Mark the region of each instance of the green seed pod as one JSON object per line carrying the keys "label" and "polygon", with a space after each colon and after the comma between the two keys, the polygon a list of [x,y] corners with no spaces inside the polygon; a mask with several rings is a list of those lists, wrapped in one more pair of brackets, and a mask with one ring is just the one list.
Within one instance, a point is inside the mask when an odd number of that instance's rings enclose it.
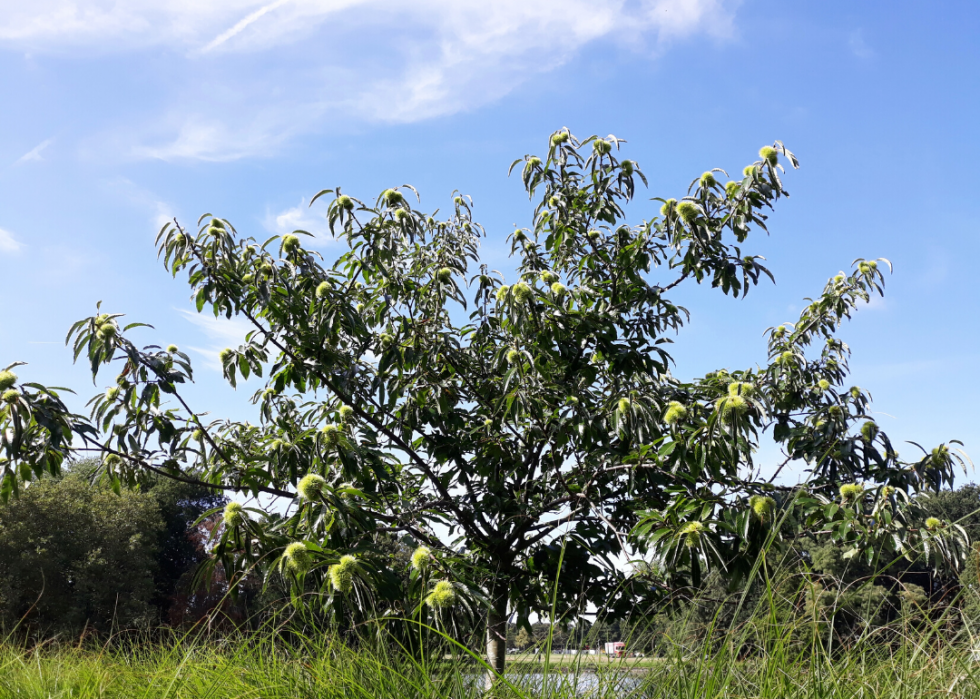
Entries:
{"label": "green seed pod", "polygon": [[321,428],[321,432],[324,444],[330,448],[336,447],[339,444],[341,436],[341,430],[337,425],[329,424]]}
{"label": "green seed pod", "polygon": [[379,340],[382,347],[386,348],[392,345],[394,341],[394,337],[387,333],[381,333],[379,336]]}
{"label": "green seed pod", "polygon": [[15,403],[21,396],[21,394],[18,390],[14,389],[5,390],[0,398],[4,403],[11,404]]}
{"label": "green seed pod", "polygon": [[499,287],[496,293],[496,299],[501,302],[505,300],[510,290],[510,287],[506,285],[501,285],[503,286]]}
{"label": "green seed pod", "polygon": [[394,216],[395,221],[403,225],[410,217],[409,212],[404,209],[396,209]]}
{"label": "green seed pod", "polygon": [[858,265],[859,272],[862,274],[867,275],[871,273],[871,268],[869,264],[863,262]]}
{"label": "green seed pod", "polygon": [[114,473],[122,463],[122,458],[116,454],[109,454],[104,457],[103,462],[104,467],[111,473]]}
{"label": "green seed pod", "polygon": [[942,525],[942,521],[935,517],[928,517],[925,521],[925,525],[927,529],[932,530],[939,529]]}
{"label": "green seed pod", "polygon": [[354,410],[351,406],[347,405],[342,405],[339,409],[339,416],[342,422],[349,422],[354,416]]}
{"label": "green seed pod", "polygon": [[105,393],[105,396],[108,401],[114,401],[117,397],[121,389],[117,386],[114,386],[107,389]]}
{"label": "green seed pod", "polygon": [[398,205],[404,201],[404,197],[399,191],[392,189],[387,189],[383,194],[383,198],[387,205],[392,207]]}
{"label": "green seed pod", "polygon": [[553,208],[558,208],[561,202],[560,198],[556,196],[552,196],[549,200],[549,205]]}
{"label": "green seed pod", "polygon": [[225,230],[225,225],[223,221],[217,218],[212,218],[210,225],[210,227],[220,230]]}
{"label": "green seed pod", "polygon": [[757,170],[754,165],[748,165],[743,170],[743,175],[746,177],[752,177],[756,175]]}
{"label": "green seed pod", "polygon": [[248,284],[252,283],[254,279],[254,275],[250,273],[246,273],[248,274],[243,275],[242,279],[243,283]]}
{"label": "green seed pod", "polygon": [[731,395],[718,401],[721,405],[721,413],[722,421],[727,423],[732,421],[735,417],[744,414],[748,409],[748,402],[740,395]]}
{"label": "green seed pod", "polygon": [[593,142],[593,149],[601,156],[606,155],[611,152],[612,144],[607,141],[603,139],[598,139]]}
{"label": "green seed pod", "polygon": [[760,158],[774,167],[778,162],[778,152],[773,147],[765,146],[759,150],[759,154]]}
{"label": "green seed pod", "polygon": [[890,498],[894,494],[896,489],[893,486],[887,485],[881,488],[881,497],[885,499]]}
{"label": "green seed pod", "polygon": [[664,415],[664,422],[669,425],[673,426],[681,422],[686,418],[688,411],[686,407],[681,403],[677,401],[670,401]]}
{"label": "green seed pod", "polygon": [[556,297],[561,298],[567,293],[567,289],[564,285],[559,282],[554,282],[550,287],[552,294]]}
{"label": "green seed pod", "polygon": [[745,382],[734,382],[728,385],[728,392],[730,396],[750,396],[754,394],[755,388],[753,384]]}
{"label": "green seed pod", "polygon": [[298,237],[294,235],[285,235],[282,240],[282,249],[287,253],[291,253],[300,248],[300,241]]}
{"label": "green seed pod", "polygon": [[875,440],[879,432],[879,428],[875,422],[869,420],[864,423],[861,428],[861,433],[863,440],[870,443]]}
{"label": "green seed pod", "polygon": [[875,260],[871,260],[867,262],[868,266],[873,270],[877,268],[877,263]]}
{"label": "green seed pod", "polygon": [[565,143],[569,140],[569,134],[566,132],[558,132],[552,136],[551,143],[556,146]]}
{"label": "green seed pod", "polygon": [[754,495],[749,498],[749,505],[755,516],[759,521],[763,521],[772,514],[776,504],[775,500],[771,497],[758,495]]}
{"label": "green seed pod", "polygon": [[634,170],[634,163],[629,160],[623,160],[620,164],[621,169],[625,175],[629,176],[633,174]]}
{"label": "green seed pod", "polygon": [[267,262],[261,265],[260,271],[263,276],[267,278],[272,276],[275,268],[272,264]]}
{"label": "green seed pod", "polygon": [[331,289],[329,282],[323,281],[316,287],[315,294],[316,298],[321,300],[326,297],[329,293]]}
{"label": "green seed pod", "polygon": [[625,414],[629,411],[631,404],[630,399],[625,397],[618,400],[617,406],[620,412]]}
{"label": "green seed pod", "polygon": [[103,323],[98,329],[96,334],[101,339],[107,339],[111,340],[117,336],[118,328],[112,323]]}
{"label": "green seed pod", "polygon": [[412,568],[418,571],[423,571],[428,565],[432,556],[430,547],[425,546],[420,546],[416,548],[411,557],[411,564]]}
{"label": "green seed pod", "polygon": [[676,199],[670,198],[665,201],[662,205],[660,210],[661,216],[668,217],[675,211],[677,203]]}
{"label": "green seed pod", "polygon": [[431,593],[425,599],[425,603],[432,608],[439,609],[450,607],[455,603],[456,597],[455,589],[451,582],[443,580],[438,582]]}
{"label": "green seed pod", "polygon": [[776,361],[780,364],[785,366],[794,363],[795,359],[795,354],[791,351],[785,351],[780,354]]}
{"label": "green seed pod", "polygon": [[514,231],[513,237],[515,241],[520,242],[526,241],[527,237],[526,233],[523,230],[519,229]]}
{"label": "green seed pod", "polygon": [[349,555],[343,555],[338,563],[330,566],[328,572],[332,585],[339,593],[346,594],[350,592],[353,586],[353,577],[358,567],[356,557]]}
{"label": "green seed pod", "polygon": [[204,440],[204,432],[200,429],[195,429],[192,433],[192,438],[194,441],[201,442]]}
{"label": "green seed pod", "polygon": [[684,221],[690,224],[696,221],[700,213],[699,207],[690,201],[682,201],[677,206],[677,212]]}
{"label": "green seed pod", "polygon": [[230,348],[226,348],[221,350],[218,355],[220,363],[224,366],[230,361],[233,356],[233,352]]}
{"label": "green seed pod", "polygon": [[740,188],[740,183],[736,181],[731,181],[725,184],[725,191],[729,198],[735,198]]}
{"label": "green seed pod", "polygon": [[680,534],[685,537],[685,545],[689,548],[695,548],[700,542],[701,534],[704,530],[704,525],[700,522],[691,522],[684,525],[680,530]]}
{"label": "green seed pod", "polygon": [[236,528],[244,522],[247,516],[244,512],[241,504],[233,501],[227,504],[223,513],[223,522],[226,527],[231,528]]}
{"label": "green seed pod", "polygon": [[834,417],[839,417],[842,412],[840,407],[836,405],[833,405],[828,408],[828,414]]}
{"label": "green seed pod", "polygon": [[579,404],[579,400],[577,397],[573,396],[569,396],[566,401],[569,405],[577,405]]}
{"label": "green seed pod", "polygon": [[354,207],[354,203],[350,196],[342,195],[337,198],[336,202],[339,207],[345,210],[351,211]]}
{"label": "green seed pod", "polygon": [[861,390],[858,386],[853,386],[850,390],[851,397],[856,400],[861,398],[862,394]]}
{"label": "green seed pod", "polygon": [[515,300],[520,304],[524,304],[531,300],[533,293],[531,287],[522,281],[513,286],[512,291]]}
{"label": "green seed pod", "polygon": [[833,279],[833,281],[837,284],[841,284],[845,281],[846,277],[842,274],[837,274]]}
{"label": "green seed pod", "polygon": [[588,232],[587,235],[588,239],[594,243],[595,243],[601,239],[602,235],[600,231],[593,229]]}
{"label": "green seed pod", "polygon": [[178,246],[183,246],[186,241],[186,237],[183,233],[178,231],[173,237],[174,243]]}
{"label": "green seed pod", "polygon": [[293,542],[287,546],[283,555],[287,569],[297,574],[301,575],[307,572],[310,568],[312,564],[312,558],[309,551],[303,543],[299,542]]}
{"label": "green seed pod", "polygon": [[318,500],[321,496],[326,485],[326,480],[319,475],[310,473],[303,477],[297,484],[297,490],[302,497],[308,501]]}
{"label": "green seed pod", "polygon": [[830,383],[827,379],[822,379],[818,382],[818,386],[821,391],[827,391],[830,387]]}
{"label": "green seed pod", "polygon": [[437,275],[438,280],[443,283],[446,283],[450,281],[452,277],[452,270],[447,267],[443,267],[438,270]]}
{"label": "green seed pod", "polygon": [[173,354],[178,352],[179,350],[178,346],[174,344],[170,344],[166,349],[167,352]]}
{"label": "green seed pod", "polygon": [[864,490],[863,485],[856,483],[852,483],[848,484],[840,485],[839,493],[842,500],[847,501],[854,501],[863,496]]}
{"label": "green seed pod", "polygon": [[506,355],[506,359],[509,364],[514,364],[518,362],[521,357],[521,353],[516,349],[509,349]]}
{"label": "green seed pod", "polygon": [[540,166],[542,161],[537,157],[530,157],[527,162],[527,166],[531,168],[536,168]]}
{"label": "green seed pod", "polygon": [[559,277],[552,272],[548,271],[543,271],[540,275],[540,279],[544,284],[549,286],[554,283],[558,281]]}
{"label": "green seed pod", "polygon": [[712,172],[709,171],[702,174],[700,180],[700,184],[702,188],[709,188],[715,184],[716,180]]}
{"label": "green seed pod", "polygon": [[17,376],[11,371],[5,370],[0,372],[0,391],[4,391],[11,388],[17,382]]}

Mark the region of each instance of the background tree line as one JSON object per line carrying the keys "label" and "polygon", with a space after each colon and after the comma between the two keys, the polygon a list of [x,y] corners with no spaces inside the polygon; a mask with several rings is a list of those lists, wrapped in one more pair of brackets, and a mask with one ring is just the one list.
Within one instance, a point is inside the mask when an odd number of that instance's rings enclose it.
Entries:
{"label": "background tree line", "polygon": [[[97,477],[94,463],[79,461],[58,478],[50,477],[35,482],[20,495],[0,506],[0,621],[5,631],[40,639],[88,634],[103,636],[111,631],[189,626],[211,615],[227,628],[255,623],[289,607],[288,585],[271,576],[264,587],[258,575],[245,582],[233,596],[207,545],[213,529],[224,526],[218,516],[200,518],[228,501],[205,487],[161,479],[139,489],[114,490],[106,479]],[[882,570],[873,570],[859,559],[845,559],[843,545],[803,538],[781,552],[769,551],[775,584],[767,587],[761,576],[745,597],[730,590],[721,574],[709,575],[704,589],[690,599],[680,598],[656,614],[642,609],[621,619],[578,619],[572,624],[509,624],[507,646],[523,650],[543,647],[550,641],[553,650],[595,648],[607,641],[627,640],[630,650],[656,654],[681,637],[693,646],[714,629],[756,623],[775,607],[759,604],[770,589],[780,597],[775,606],[784,617],[816,615],[839,642],[856,637],[872,626],[887,629],[897,621],[937,619],[954,604],[957,612],[944,618],[959,624],[980,625],[980,550],[975,546],[962,571],[936,575],[926,559],[896,561]],[[973,542],[980,541],[980,485],[971,484],[924,497],[923,517],[962,523]],[[485,619],[479,614],[457,616],[449,626],[458,638],[479,634]],[[410,587],[411,547],[393,538],[384,543],[402,564],[401,584]],[[330,619],[311,620],[326,627]]]}
{"label": "background tree line", "polygon": [[202,514],[226,501],[212,490],[167,479],[153,481],[138,489],[123,489],[115,493],[105,478],[94,477],[97,463],[82,461],[71,466],[61,477],[47,477],[33,483],[21,495],[0,506],[0,622],[5,630],[42,638],[58,635],[103,634],[115,629],[150,629],[165,625],[178,625],[197,619],[217,605],[224,593],[219,582],[206,589],[193,589],[193,577],[198,565],[209,557],[206,545],[207,531],[214,521],[193,525]]}

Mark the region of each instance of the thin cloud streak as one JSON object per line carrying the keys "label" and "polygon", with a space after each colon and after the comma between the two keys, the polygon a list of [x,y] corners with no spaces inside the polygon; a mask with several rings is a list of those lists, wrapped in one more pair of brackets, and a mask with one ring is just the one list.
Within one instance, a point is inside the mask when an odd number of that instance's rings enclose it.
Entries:
{"label": "thin cloud streak", "polygon": [[7,253],[17,253],[25,246],[15,239],[12,233],[3,229],[0,229],[0,252]]}
{"label": "thin cloud streak", "polygon": [[14,163],[15,166],[34,161],[42,161],[43,159],[41,153],[49,146],[53,143],[53,137],[45,140],[23,155]]}
{"label": "thin cloud streak", "polygon": [[207,347],[201,347],[194,345],[187,345],[188,349],[200,355],[204,361],[205,367],[213,371],[222,372],[222,366],[219,357],[220,351],[227,347],[236,347],[244,342],[246,334],[254,328],[249,322],[238,318],[229,319],[221,318],[177,308],[175,310],[187,320],[201,330],[209,342]]}
{"label": "thin cloud streak", "polygon": [[240,33],[250,25],[268,13],[273,11],[290,0],[277,0],[248,15],[229,29],[218,36],[201,50],[201,53],[206,53],[219,46]]}
{"label": "thin cloud streak", "polygon": [[313,234],[314,238],[302,237],[302,243],[304,247],[313,248],[323,248],[336,243],[337,239],[332,236],[324,214],[309,206],[304,198],[297,206],[288,208],[278,213],[268,212],[263,223],[264,227],[270,232],[281,236],[290,234],[297,230],[301,230]]}

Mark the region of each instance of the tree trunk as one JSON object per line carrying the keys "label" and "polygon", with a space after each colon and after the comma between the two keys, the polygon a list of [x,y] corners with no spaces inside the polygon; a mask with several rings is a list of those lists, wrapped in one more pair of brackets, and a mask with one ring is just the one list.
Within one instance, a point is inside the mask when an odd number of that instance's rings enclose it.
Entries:
{"label": "tree trunk", "polygon": [[507,632],[508,613],[507,615],[508,591],[506,585],[498,582],[494,587],[491,593],[491,607],[488,614],[487,631],[487,661],[493,672],[488,672],[486,682],[488,688],[492,686],[496,676],[504,674],[506,658]]}

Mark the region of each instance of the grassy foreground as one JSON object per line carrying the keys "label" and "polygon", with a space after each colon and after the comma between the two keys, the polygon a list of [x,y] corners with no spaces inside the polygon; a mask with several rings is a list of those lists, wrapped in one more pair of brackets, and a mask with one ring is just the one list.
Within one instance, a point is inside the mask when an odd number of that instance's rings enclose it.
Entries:
{"label": "grassy foreground", "polygon": [[[124,650],[50,646],[27,650],[8,645],[0,646],[0,699],[124,698],[321,698],[332,697],[461,699],[483,695],[480,666],[474,661],[445,660],[426,665],[400,654],[352,649],[340,643],[324,641],[303,643],[286,648],[267,639],[252,638],[249,642],[196,643],[187,641]],[[781,645],[747,659],[733,658],[722,648],[692,657],[668,657],[636,666],[631,663],[582,664],[518,663],[492,694],[501,697],[682,697],[771,698],[906,698],[930,696],[980,697],[980,664],[972,660],[969,651],[954,644],[917,644],[908,639],[890,650],[877,643],[831,656],[816,648]]]}

